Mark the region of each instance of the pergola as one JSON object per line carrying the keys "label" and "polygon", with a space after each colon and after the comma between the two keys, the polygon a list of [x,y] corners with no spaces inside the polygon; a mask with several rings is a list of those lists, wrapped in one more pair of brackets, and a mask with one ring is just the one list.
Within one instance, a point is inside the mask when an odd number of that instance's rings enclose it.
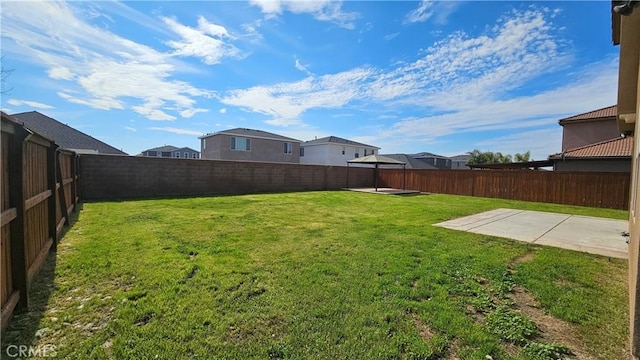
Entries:
{"label": "pergola", "polygon": [[375,165],[374,180],[375,186],[375,190],[378,191],[378,173],[379,165],[403,165],[403,191],[406,187],[406,163],[401,161],[396,160],[391,158],[379,155],[374,154],[360,158],[358,158],[347,161],[347,189],[349,186],[349,165],[353,163],[362,164],[371,164]]}

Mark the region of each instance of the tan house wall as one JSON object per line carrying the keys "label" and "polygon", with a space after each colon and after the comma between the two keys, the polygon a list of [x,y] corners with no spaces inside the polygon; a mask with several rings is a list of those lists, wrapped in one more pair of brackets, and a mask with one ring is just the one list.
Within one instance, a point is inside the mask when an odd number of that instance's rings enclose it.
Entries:
{"label": "tan house wall", "polygon": [[617,120],[614,118],[600,120],[581,122],[567,123],[563,125],[563,130],[562,151],[576,148],[619,137],[620,133],[617,124]]}
{"label": "tan house wall", "polygon": [[284,153],[284,143],[287,141],[251,137],[238,135],[235,137],[242,137],[249,138],[251,142],[249,151],[240,151],[231,149],[231,139],[235,135],[222,134],[218,134],[201,139],[201,159],[222,160],[249,161],[295,163],[299,163],[300,157],[300,142],[292,142],[292,151],[289,155]]}
{"label": "tan house wall", "polygon": [[630,159],[618,159],[596,160],[573,160],[570,159],[566,160],[556,160],[554,164],[554,171],[568,171],[591,172],[614,172],[631,173],[631,169],[632,163]]}
{"label": "tan house wall", "polygon": [[629,292],[631,353],[636,360],[640,354],[640,306],[638,302],[640,291],[638,272],[640,245],[640,153],[640,120],[638,116],[640,112],[640,8],[636,8],[631,16],[621,16],[620,39],[620,57],[618,95],[618,115],[636,113],[636,119],[635,124],[631,124],[618,120],[620,130],[626,132],[633,127],[635,140],[634,144],[632,178],[630,192],[629,230],[630,234],[629,253]]}

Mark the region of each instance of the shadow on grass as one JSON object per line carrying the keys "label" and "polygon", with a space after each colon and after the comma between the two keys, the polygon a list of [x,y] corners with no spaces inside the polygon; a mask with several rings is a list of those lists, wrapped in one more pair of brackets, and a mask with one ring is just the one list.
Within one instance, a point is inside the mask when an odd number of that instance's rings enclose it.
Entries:
{"label": "shadow on grass", "polygon": [[[48,254],[47,258],[29,286],[29,293],[28,310],[14,313],[13,317],[9,325],[2,334],[1,345],[0,359],[6,356],[11,357],[18,357],[19,348],[15,347],[34,345],[38,337],[42,336],[49,329],[41,328],[40,323],[45,314],[49,299],[55,288],[54,282],[57,257],[57,251],[52,251]],[[71,213],[69,219],[70,225],[64,227],[61,233],[59,242],[63,241],[66,234],[77,222],[82,205],[78,203],[78,210]],[[42,346],[51,345],[55,346],[55,344],[38,344]]]}

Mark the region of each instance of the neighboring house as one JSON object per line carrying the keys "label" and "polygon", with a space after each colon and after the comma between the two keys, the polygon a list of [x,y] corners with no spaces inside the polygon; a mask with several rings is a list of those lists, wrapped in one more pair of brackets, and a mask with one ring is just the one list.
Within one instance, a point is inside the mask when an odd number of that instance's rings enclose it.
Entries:
{"label": "neighboring house", "polygon": [[305,164],[330,165],[339,166],[347,166],[347,161],[356,158],[377,154],[380,148],[373,146],[334,136],[329,136],[304,142],[300,144],[300,163]]}
{"label": "neighboring house", "polygon": [[637,359],[640,355],[640,279],[638,272],[640,264],[640,126],[640,10],[639,3],[613,1],[612,17],[612,37],[614,45],[619,45],[618,86],[617,111],[618,128],[621,133],[634,138],[629,209],[629,278],[630,347],[632,358]]}
{"label": "neighboring house", "polygon": [[142,152],[139,156],[152,157],[160,157],[181,158],[185,158],[196,159],[200,158],[200,152],[197,151],[188,147],[179,148],[174,146],[169,145],[165,145],[165,146],[149,149]]}
{"label": "neighboring house", "polygon": [[467,163],[471,157],[471,156],[467,154],[462,154],[464,155],[458,155],[451,157],[450,156],[451,164],[451,169],[458,170],[465,169],[469,169],[471,168],[467,166]]}
{"label": "neighboring house", "polygon": [[[404,154],[385,154],[380,156],[386,157],[406,163],[406,169],[437,169],[436,167],[423,161],[414,158],[410,155]],[[397,166],[393,165],[381,165],[380,168],[398,168]]]}
{"label": "neighboring house", "polygon": [[563,151],[580,147],[619,137],[620,133],[618,129],[616,117],[617,113],[617,106],[613,105],[608,107],[561,119],[557,122],[563,127],[562,150]]}
{"label": "neighboring house", "polygon": [[413,157],[411,158],[417,159],[435,167],[439,169],[451,169],[451,159],[445,156],[435,154],[427,152],[423,152],[409,156]]}
{"label": "neighboring house", "polygon": [[300,155],[300,145],[301,141],[276,134],[258,130],[243,128],[236,128],[205,135],[199,138],[201,141],[201,157],[204,159],[225,160],[248,161],[275,162],[299,163]]}
{"label": "neighboring house", "polygon": [[128,154],[120,150],[58,121],[36,111],[32,111],[11,115],[27,128],[54,141],[58,145],[62,148],[73,151],[80,154],[84,153],[103,154],[128,155]]}
{"label": "neighboring house", "polygon": [[548,159],[554,161],[554,171],[631,172],[632,139],[626,138],[621,138],[617,123],[617,105],[614,105],[562,119],[557,122],[563,127],[562,153],[550,155]]}
{"label": "neighboring house", "polygon": [[554,161],[554,171],[577,171],[600,172],[623,172],[630,173],[632,164],[631,159],[633,151],[633,137],[619,137],[617,138],[589,145],[567,150],[562,153],[552,155],[548,158]]}

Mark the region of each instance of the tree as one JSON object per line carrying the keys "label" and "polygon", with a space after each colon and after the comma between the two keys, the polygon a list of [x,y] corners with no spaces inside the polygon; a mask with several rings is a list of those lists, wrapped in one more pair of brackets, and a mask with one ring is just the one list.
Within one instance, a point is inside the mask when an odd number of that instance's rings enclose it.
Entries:
{"label": "tree", "polygon": [[7,89],[6,86],[6,81],[13,71],[13,69],[6,69],[4,63],[4,57],[3,55],[0,59],[0,93],[1,95],[5,95],[9,93],[13,88],[12,87]]}
{"label": "tree", "polygon": [[485,164],[506,163],[510,163],[514,161],[518,162],[522,162],[529,161],[530,157],[530,151],[521,154],[517,153],[514,155],[506,154],[506,155],[499,152],[494,153],[489,151],[483,152],[475,148],[473,151],[466,153],[471,156],[467,163],[472,165],[477,164]]}

